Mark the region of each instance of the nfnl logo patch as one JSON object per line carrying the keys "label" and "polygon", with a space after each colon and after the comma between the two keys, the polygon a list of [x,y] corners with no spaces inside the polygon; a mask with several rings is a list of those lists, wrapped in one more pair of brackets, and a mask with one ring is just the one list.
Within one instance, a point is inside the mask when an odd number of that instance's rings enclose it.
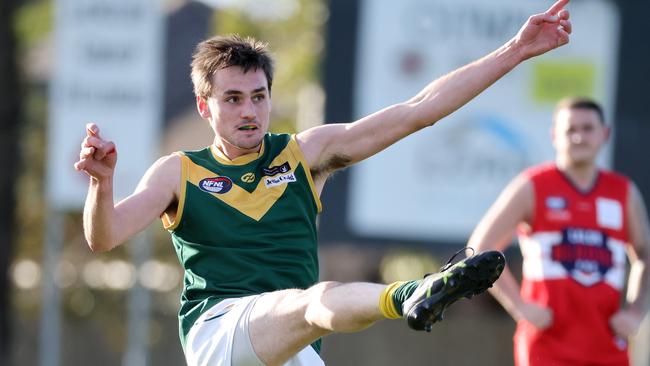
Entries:
{"label": "nfnl logo patch", "polygon": [[552,210],[559,210],[566,209],[567,207],[567,203],[565,198],[557,196],[550,196],[546,198],[546,207]]}
{"label": "nfnl logo patch", "polygon": [[273,177],[269,177],[264,179],[265,184],[267,188],[269,188],[283,184],[286,184],[290,182],[296,182],[296,178],[293,172]]}
{"label": "nfnl logo patch", "polygon": [[199,188],[203,191],[210,193],[222,194],[226,193],[231,189],[233,184],[231,180],[227,177],[223,177],[206,178],[202,179],[199,183]]}
{"label": "nfnl logo patch", "polygon": [[565,221],[570,220],[571,216],[571,211],[567,210],[569,205],[566,198],[558,196],[550,196],[545,199],[545,205],[547,209],[545,213],[546,218],[550,221]]}

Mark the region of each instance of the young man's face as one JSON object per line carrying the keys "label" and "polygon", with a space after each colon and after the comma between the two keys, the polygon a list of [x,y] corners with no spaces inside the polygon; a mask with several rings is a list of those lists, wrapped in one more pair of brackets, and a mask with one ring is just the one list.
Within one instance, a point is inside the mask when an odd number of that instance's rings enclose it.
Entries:
{"label": "young man's face", "polygon": [[259,146],[268,129],[271,106],[267,80],[262,69],[252,70],[244,73],[241,67],[234,66],[218,70],[212,78],[212,94],[207,102],[210,116],[209,121],[216,135],[215,140],[226,153],[233,149],[245,153],[255,151]]}
{"label": "young man's face", "polygon": [[601,147],[607,140],[609,133],[608,127],[604,125],[596,111],[590,109],[576,108],[566,108],[559,111],[556,115],[552,132],[553,138],[553,144],[555,148],[558,160],[574,165],[593,164]]}

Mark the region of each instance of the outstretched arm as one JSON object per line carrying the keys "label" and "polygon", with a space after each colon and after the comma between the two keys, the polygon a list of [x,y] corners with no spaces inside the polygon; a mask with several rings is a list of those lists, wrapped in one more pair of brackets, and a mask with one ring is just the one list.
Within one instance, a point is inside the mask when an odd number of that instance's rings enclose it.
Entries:
{"label": "outstretched arm", "polygon": [[645,316],[650,308],[650,271],[648,267],[650,263],[650,226],[645,205],[641,194],[636,186],[632,184],[628,200],[628,228],[631,245],[629,252],[631,267],[628,282],[627,303],[629,304],[611,318],[610,323],[614,331],[622,337],[629,337],[636,334]]}
{"label": "outstretched arm", "polygon": [[458,109],[480,93],[523,61],[568,43],[571,30],[568,11],[563,8],[570,0],[559,0],[544,13],[531,16],[515,37],[498,49],[484,57],[472,63],[450,73],[432,82],[408,101],[394,105],[349,124],[331,124],[317,127],[298,134],[298,141],[316,177],[324,175],[338,168],[344,167],[364,159],[384,149],[404,137],[434,123]]}
{"label": "outstretched arm", "polygon": [[144,175],[134,193],[115,205],[113,195],[113,179],[117,158],[117,154],[114,143],[101,139],[99,128],[94,124],[87,124],[87,135],[82,144],[79,161],[74,164],[76,170],[83,171],[89,175],[89,187],[84,208],[83,220],[85,237],[92,251],[104,251],[112,249],[143,229],[164,212],[174,201],[177,195],[180,178],[180,161],[179,157],[172,155],[159,159]]}

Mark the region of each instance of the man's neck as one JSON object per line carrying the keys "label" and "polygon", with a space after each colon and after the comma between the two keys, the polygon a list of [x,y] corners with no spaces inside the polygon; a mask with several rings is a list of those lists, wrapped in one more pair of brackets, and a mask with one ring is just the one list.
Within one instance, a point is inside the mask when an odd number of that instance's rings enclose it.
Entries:
{"label": "man's neck", "polygon": [[589,190],[593,185],[598,173],[598,169],[595,162],[585,163],[576,163],[563,161],[559,158],[556,162],[556,166],[570,179],[575,186],[581,190]]}
{"label": "man's neck", "polygon": [[262,143],[255,147],[250,149],[243,149],[233,145],[225,141],[220,141],[214,140],[213,145],[214,149],[223,157],[228,159],[228,160],[232,161],[242,156],[254,153],[259,153],[262,147]]}

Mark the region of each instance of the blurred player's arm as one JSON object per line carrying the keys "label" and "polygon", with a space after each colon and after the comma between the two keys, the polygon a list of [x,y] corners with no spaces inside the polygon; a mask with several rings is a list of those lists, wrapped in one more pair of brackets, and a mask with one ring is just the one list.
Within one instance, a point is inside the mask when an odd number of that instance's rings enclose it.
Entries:
{"label": "blurred player's arm", "polygon": [[628,197],[628,228],[631,246],[628,251],[631,267],[627,285],[628,289],[626,298],[627,305],[611,318],[610,323],[614,331],[619,335],[625,337],[632,336],[637,333],[642,321],[650,308],[650,272],[648,268],[650,261],[650,226],[642,195],[635,185],[631,184],[630,193]]}
{"label": "blurred player's arm", "polygon": [[408,135],[433,124],[461,107],[526,59],[536,56],[568,43],[571,30],[568,11],[563,8],[569,0],[558,0],[548,11],[530,17],[515,37],[493,52],[430,83],[416,95],[406,102],[396,104],[349,124],[329,124],[313,128],[299,134],[297,139],[312,170],[325,176],[332,171],[355,163],[375,154]]}
{"label": "blurred player's arm", "polygon": [[141,231],[157,218],[174,202],[177,195],[180,178],[180,157],[173,155],[161,158],[150,167],[141,180],[133,194],[114,205],[113,190],[114,171],[117,160],[117,152],[113,143],[102,139],[99,133],[99,128],[94,124],[88,124],[87,129],[87,135],[82,144],[79,161],[75,162],[75,169],[83,171],[89,175],[89,186],[83,212],[84,233],[89,246],[94,251],[104,251],[109,250],[121,244],[136,233]]}
{"label": "blurred player's arm", "polygon": [[[478,252],[489,250],[504,250],[512,241],[518,225],[530,222],[533,214],[534,196],[532,183],[521,173],[506,187],[478,224],[471,236],[467,244]],[[491,293],[516,321],[525,320],[540,329],[548,327],[552,321],[552,314],[550,310],[522,300],[520,294],[520,286],[507,265],[500,277],[490,290]]]}

